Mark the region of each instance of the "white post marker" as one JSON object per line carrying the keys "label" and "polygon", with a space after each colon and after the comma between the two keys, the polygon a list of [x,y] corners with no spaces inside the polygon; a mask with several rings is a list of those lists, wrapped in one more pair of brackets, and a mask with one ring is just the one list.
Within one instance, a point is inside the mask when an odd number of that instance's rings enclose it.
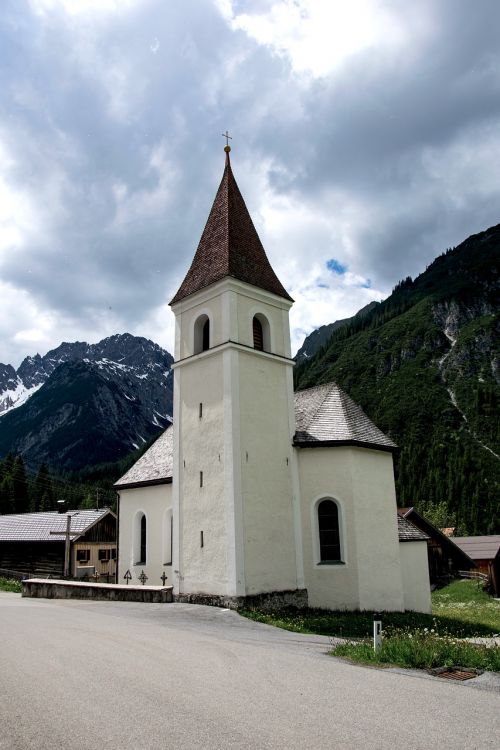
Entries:
{"label": "white post marker", "polygon": [[375,652],[381,648],[382,642],[382,627],[381,614],[374,612],[373,617],[373,647]]}

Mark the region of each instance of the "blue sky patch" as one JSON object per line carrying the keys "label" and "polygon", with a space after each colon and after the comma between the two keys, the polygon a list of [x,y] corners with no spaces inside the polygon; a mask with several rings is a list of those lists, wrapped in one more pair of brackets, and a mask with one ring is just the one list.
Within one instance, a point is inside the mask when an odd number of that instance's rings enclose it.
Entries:
{"label": "blue sky patch", "polygon": [[327,269],[334,273],[339,275],[343,275],[347,270],[347,266],[343,265],[336,259],[332,258],[327,261],[326,264]]}

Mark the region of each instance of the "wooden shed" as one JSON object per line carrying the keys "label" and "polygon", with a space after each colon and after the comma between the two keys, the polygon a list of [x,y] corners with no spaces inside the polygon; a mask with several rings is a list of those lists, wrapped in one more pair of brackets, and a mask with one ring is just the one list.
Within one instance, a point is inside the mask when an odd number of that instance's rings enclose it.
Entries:
{"label": "wooden shed", "polygon": [[398,508],[398,515],[410,521],[419,529],[427,535],[429,573],[431,584],[435,584],[451,576],[457,576],[460,571],[467,571],[475,568],[475,562],[467,553],[455,543],[456,540],[449,537],[433,525],[413,507]]}
{"label": "wooden shed", "polygon": [[60,513],[56,511],[21,514],[12,514],[0,516],[0,574],[22,577],[27,575],[61,577],[67,572],[69,577],[88,577],[97,573],[103,581],[116,582],[117,541],[117,517],[109,508],[96,510],[76,510]]}
{"label": "wooden shed", "polygon": [[485,536],[453,537],[452,541],[465,553],[473,560],[479,571],[488,576],[491,589],[496,596],[500,596],[500,535],[487,535]]}

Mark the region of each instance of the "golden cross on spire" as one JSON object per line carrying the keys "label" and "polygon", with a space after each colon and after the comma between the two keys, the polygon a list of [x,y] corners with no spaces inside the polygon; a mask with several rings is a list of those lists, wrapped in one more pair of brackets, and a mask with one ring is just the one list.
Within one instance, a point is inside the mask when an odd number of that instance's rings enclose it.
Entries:
{"label": "golden cross on spire", "polygon": [[226,147],[229,147],[229,140],[232,139],[231,135],[230,137],[228,132],[226,129],[226,131],[222,136],[226,138]]}

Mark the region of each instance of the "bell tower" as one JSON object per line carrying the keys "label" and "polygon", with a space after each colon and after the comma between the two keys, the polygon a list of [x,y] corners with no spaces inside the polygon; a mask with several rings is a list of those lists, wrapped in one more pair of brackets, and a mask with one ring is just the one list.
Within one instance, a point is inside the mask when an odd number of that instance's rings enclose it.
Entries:
{"label": "bell tower", "polygon": [[174,592],[181,598],[217,597],[225,601],[260,595],[280,595],[284,601],[306,603],[308,593],[304,590],[298,474],[292,441],[295,428],[291,350],[288,313],[293,302],[273,271],[233,175],[229,155],[231,148],[225,145],[226,159],[223,176],[192,263],[171,304],[176,320],[174,378],[174,454],[173,487],[174,548]]}

